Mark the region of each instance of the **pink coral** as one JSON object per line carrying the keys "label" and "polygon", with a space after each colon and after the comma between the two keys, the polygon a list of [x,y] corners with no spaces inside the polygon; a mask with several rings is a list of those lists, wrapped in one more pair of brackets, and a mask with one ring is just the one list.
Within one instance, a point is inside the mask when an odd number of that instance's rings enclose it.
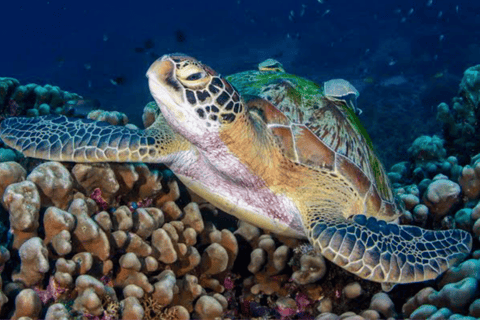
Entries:
{"label": "pink coral", "polygon": [[228,277],[225,277],[224,282],[224,286],[226,290],[232,290],[234,287],[234,283],[230,276],[226,276]]}
{"label": "pink coral", "polygon": [[33,289],[38,295],[43,304],[47,304],[51,299],[55,302],[56,302],[60,295],[66,291],[66,289],[60,286],[59,285],[53,276],[50,276],[49,281],[47,288],[43,290],[38,288],[39,287],[34,287]]}
{"label": "pink coral", "polygon": [[313,304],[315,302],[308,298],[308,297],[305,293],[301,292],[298,292],[295,298],[295,300],[297,304],[299,310],[297,311],[301,312],[305,311],[307,307]]}
{"label": "pink coral", "polygon": [[95,188],[91,194],[90,193],[90,198],[95,201],[101,210],[107,210],[109,206],[107,202],[102,196],[102,192],[100,188]]}

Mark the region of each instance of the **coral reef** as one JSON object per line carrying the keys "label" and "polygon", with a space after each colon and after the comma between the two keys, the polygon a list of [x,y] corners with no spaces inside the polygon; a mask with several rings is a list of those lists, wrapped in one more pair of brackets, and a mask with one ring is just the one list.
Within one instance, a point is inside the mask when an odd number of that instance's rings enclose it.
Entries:
{"label": "coral reef", "polygon": [[[408,149],[409,159],[392,166],[389,174],[400,204],[406,209],[399,223],[419,225],[431,229],[463,228],[476,236],[473,256],[434,281],[411,285],[399,285],[387,293],[378,284],[362,280],[325,260],[305,241],[278,236],[231,217],[185,191],[166,167],[141,164],[80,164],[47,162],[25,159],[0,163],[3,235],[0,250],[0,318],[25,319],[323,319],[396,319],[401,318],[430,319],[472,319],[480,317],[480,247],[480,154],[474,157],[466,133],[476,117],[479,101],[477,68],[465,73],[454,112],[444,105],[438,108],[444,123],[445,136],[420,136]],[[0,78],[0,111],[12,106],[13,100],[23,112],[33,109],[39,114],[54,110],[66,104],[36,88],[24,89],[14,79]],[[98,111],[90,114],[90,118],[104,120],[117,125],[129,125],[127,117],[119,113]],[[159,112],[154,103],[145,106],[143,119],[145,128],[151,125]],[[28,98],[20,98],[22,92],[28,92]],[[65,101],[69,93],[61,93]]]}
{"label": "coral reef", "polygon": [[453,98],[451,106],[444,102],[440,103],[437,108],[437,120],[443,123],[443,134],[447,142],[446,147],[449,154],[455,156],[459,159],[459,163],[463,165],[469,162],[468,156],[480,152],[480,132],[479,128],[480,110],[480,64],[467,69],[460,84],[458,96]]}
{"label": "coral reef", "polygon": [[67,102],[82,99],[82,97],[77,94],[65,91],[56,86],[48,85],[41,86],[33,83],[25,85],[21,85],[17,79],[0,77],[0,118],[4,118],[10,116],[35,116],[51,114],[67,114],[69,110]]}
{"label": "coral reef", "polygon": [[359,279],[326,261],[306,242],[265,233],[260,229],[244,222],[220,226],[224,214],[208,206],[188,201],[189,193],[183,193],[166,168],[127,164],[64,164],[56,162],[45,162],[29,171],[15,162],[7,162],[0,167],[8,173],[2,184],[4,206],[10,220],[12,238],[6,249],[0,250],[3,282],[0,305],[13,305],[0,309],[0,317],[24,317],[35,319],[45,315],[46,319],[79,317],[85,319],[230,319],[262,317],[273,319],[312,318],[338,319],[338,315],[369,319],[395,316],[401,312],[388,295],[380,295],[380,285]]}

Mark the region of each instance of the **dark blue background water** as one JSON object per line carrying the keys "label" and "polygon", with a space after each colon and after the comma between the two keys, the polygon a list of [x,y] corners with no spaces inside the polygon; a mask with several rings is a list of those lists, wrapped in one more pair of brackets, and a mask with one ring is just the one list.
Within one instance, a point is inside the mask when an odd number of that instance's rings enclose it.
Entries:
{"label": "dark blue background water", "polygon": [[[435,131],[434,114],[437,102],[450,100],[455,94],[463,72],[467,67],[480,63],[480,1],[465,0],[453,1],[428,0],[380,1],[327,0],[322,4],[315,0],[293,1],[226,0],[218,1],[52,1],[3,1],[1,7],[1,24],[0,75],[18,78],[23,83],[53,84],[91,99],[98,99],[103,109],[124,111],[133,121],[138,123],[144,104],[151,100],[144,74],[155,57],[169,52],[183,52],[198,58],[223,74],[255,68],[257,63],[272,56],[283,63],[288,71],[320,82],[337,77],[348,79],[361,90],[360,107],[364,109],[362,119],[380,149],[392,144],[397,138],[400,150],[412,141],[399,139],[403,132],[414,136]],[[138,53],[148,39],[154,47]],[[400,125],[397,129],[391,115],[405,116],[397,121]],[[110,79],[125,80],[120,85],[113,85]],[[404,127],[415,122],[415,118],[423,126]]]}

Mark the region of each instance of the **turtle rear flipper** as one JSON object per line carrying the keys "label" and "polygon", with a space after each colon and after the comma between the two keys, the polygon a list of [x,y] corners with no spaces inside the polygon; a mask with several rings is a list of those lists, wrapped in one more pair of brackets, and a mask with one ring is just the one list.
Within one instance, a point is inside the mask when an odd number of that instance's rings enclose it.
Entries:
{"label": "turtle rear flipper", "polygon": [[86,162],[103,162],[107,161],[118,162],[167,162],[176,152],[189,149],[190,144],[167,126],[160,123],[165,120],[160,116],[152,126],[145,130],[136,130],[125,127],[111,125],[105,122],[82,119],[68,118],[64,116],[45,116],[43,117],[25,118],[19,117],[9,118],[0,123],[0,138],[9,146],[21,152],[28,157],[61,161]]}
{"label": "turtle rear flipper", "polygon": [[414,226],[408,226],[398,225],[362,215],[357,215],[350,219],[329,215],[322,215],[316,222],[313,218],[307,228],[310,241],[316,247],[321,250],[322,255],[336,264],[362,278],[378,282],[402,283],[419,282],[433,279],[450,267],[467,256],[471,250],[472,238],[468,232],[461,230],[447,230],[437,231],[427,230]]}

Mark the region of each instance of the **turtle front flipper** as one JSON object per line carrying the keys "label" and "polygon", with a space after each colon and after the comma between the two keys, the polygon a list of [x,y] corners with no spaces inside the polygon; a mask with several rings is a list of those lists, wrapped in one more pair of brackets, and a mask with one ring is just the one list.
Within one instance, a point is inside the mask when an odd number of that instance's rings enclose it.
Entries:
{"label": "turtle front flipper", "polygon": [[472,238],[470,234],[462,230],[447,230],[437,231],[427,230],[414,226],[397,225],[362,215],[358,215],[348,219],[341,217],[317,213],[313,215],[307,227],[309,240],[326,258],[350,272],[355,274],[362,278],[378,282],[403,283],[419,282],[433,279],[450,267],[467,256],[471,250]]}
{"label": "turtle front flipper", "polygon": [[157,162],[168,163],[177,153],[191,148],[190,143],[174,132],[165,124],[161,114],[152,126],[145,130],[135,130],[120,126],[111,125],[107,123],[85,119],[68,118],[64,116],[49,116],[29,118],[15,117],[4,120],[0,125],[0,138],[9,146],[21,152],[28,157],[62,161],[85,162]]}

